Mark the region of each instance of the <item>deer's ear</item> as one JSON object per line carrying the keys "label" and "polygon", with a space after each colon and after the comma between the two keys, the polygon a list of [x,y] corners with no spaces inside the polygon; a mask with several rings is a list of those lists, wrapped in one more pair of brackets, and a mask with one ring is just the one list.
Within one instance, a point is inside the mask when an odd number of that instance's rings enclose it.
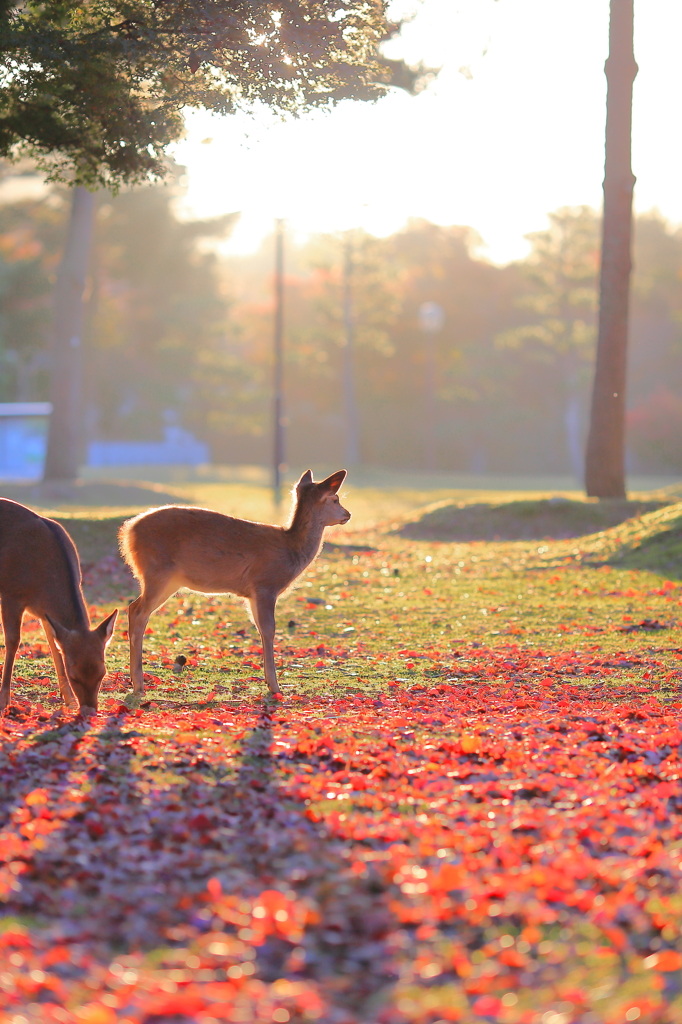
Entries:
{"label": "deer's ear", "polygon": [[94,632],[103,639],[105,647],[108,645],[112,637],[118,613],[118,609],[115,609],[108,617],[99,624],[93,632]]}
{"label": "deer's ear", "polygon": [[55,639],[59,647],[63,650],[64,645],[67,641],[71,631],[61,625],[60,623],[46,615],[45,617],[50,626]]}
{"label": "deer's ear", "polygon": [[313,484],[313,476],[311,470],[307,470],[301,477],[296,486],[298,491],[303,487]]}
{"label": "deer's ear", "polygon": [[336,494],[347,476],[347,471],[345,470],[338,471],[319,483],[320,490],[321,489],[329,491]]}

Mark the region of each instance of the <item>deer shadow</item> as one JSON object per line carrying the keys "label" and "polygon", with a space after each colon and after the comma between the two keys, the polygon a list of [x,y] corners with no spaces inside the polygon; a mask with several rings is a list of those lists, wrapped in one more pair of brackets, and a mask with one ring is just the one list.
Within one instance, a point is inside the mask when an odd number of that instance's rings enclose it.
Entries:
{"label": "deer shadow", "polygon": [[[283,783],[273,751],[273,716],[284,713],[267,700],[255,702],[256,723],[243,737],[232,763],[221,763],[202,739],[178,732],[160,741],[136,729],[136,718],[124,715],[89,721],[86,728],[39,729],[30,739],[17,737],[14,761],[16,788],[4,815],[5,829],[17,837],[17,860],[21,865],[5,910],[25,916],[52,936],[84,945],[101,963],[120,953],[177,946],[184,950],[208,931],[239,932],[239,925],[220,917],[216,904],[233,897],[252,902],[265,891],[277,891],[316,910],[301,936],[273,929],[255,949],[256,976],[267,983],[283,977],[310,979],[331,990],[335,1006],[359,1012],[392,982],[392,971],[386,938],[396,927],[378,879],[353,875],[341,841],[333,839]],[[65,980],[79,972],[68,962],[57,970]],[[219,881],[220,898],[211,896],[206,887],[211,879]],[[33,838],[28,822],[41,821]],[[29,803],[38,787],[40,803]]]}

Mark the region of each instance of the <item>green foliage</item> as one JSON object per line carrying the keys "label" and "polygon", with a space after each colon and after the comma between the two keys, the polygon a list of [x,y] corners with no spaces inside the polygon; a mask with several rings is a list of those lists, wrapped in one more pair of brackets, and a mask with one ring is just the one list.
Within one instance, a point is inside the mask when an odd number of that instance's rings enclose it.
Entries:
{"label": "green foliage", "polygon": [[266,0],[106,0],[12,3],[0,3],[0,154],[9,156],[19,147],[34,156],[53,180],[71,179],[88,186],[117,186],[164,175],[164,148],[181,135],[184,107],[200,107],[223,115],[258,103],[289,114],[347,99],[376,100],[393,80],[413,88],[418,74],[380,58],[377,47],[398,27],[387,19],[384,0],[350,0],[340,8],[336,0],[279,4]]}
{"label": "green foliage", "polygon": [[627,421],[631,452],[640,465],[655,465],[665,472],[679,472],[682,467],[682,450],[679,439],[682,426],[682,231],[674,228],[656,213],[638,217],[635,224],[634,249],[635,270],[632,290],[633,322],[633,342],[630,355],[631,373],[635,386],[630,389],[631,393]]}
{"label": "green foliage", "polygon": [[530,289],[518,300],[520,307],[528,309],[534,314],[532,322],[502,333],[497,338],[499,346],[517,348],[525,345],[538,347],[545,357],[576,357],[581,360],[590,360],[595,339],[596,284],[599,265],[599,218],[593,209],[584,206],[577,208],[563,208],[549,215],[550,229],[527,236],[532,246],[531,253],[521,266]]}
{"label": "green foliage", "polygon": [[[386,239],[354,232],[352,298],[362,461],[372,466],[421,467],[423,454],[427,348],[417,313],[423,301],[437,301],[445,310],[444,328],[435,336],[437,467],[461,472],[566,473],[566,412],[579,407],[572,428],[576,448],[586,410],[593,346],[589,339],[596,298],[596,214],[580,211],[559,211],[535,241],[529,260],[502,268],[477,255],[480,240],[470,228],[443,227],[416,220]],[[264,465],[270,461],[273,306],[271,238],[254,255],[220,260],[215,244],[230,230],[231,220],[179,221],[174,212],[178,185],[102,194],[87,292],[86,417],[89,435],[109,439],[159,439],[167,411],[211,446],[214,462]],[[344,455],[342,376],[344,236],[326,235],[286,246],[285,322],[287,457],[294,464],[335,462]],[[636,223],[629,391],[629,446],[636,473],[679,470],[682,415],[682,234],[656,216],[643,216]],[[46,399],[46,365],[51,283],[63,241],[68,192],[55,189],[44,200],[0,205],[0,345],[3,400]],[[500,337],[517,339],[519,345],[499,344]]]}
{"label": "green foliage", "polygon": [[[356,378],[361,425],[361,458],[370,465],[421,466],[426,395],[426,347],[417,312],[424,301],[437,301],[445,311],[445,325],[435,338],[437,466],[462,471],[563,473],[580,466],[594,349],[599,251],[599,220],[594,210],[562,209],[551,216],[549,230],[534,235],[528,259],[506,267],[495,267],[476,254],[480,241],[471,229],[414,221],[388,239],[355,236],[357,270],[353,286],[356,347]],[[629,389],[630,448],[637,472],[667,472],[680,466],[679,425],[682,421],[682,382],[680,352],[682,236],[657,216],[640,217],[636,225]],[[343,240],[326,236],[287,250],[286,298],[287,413],[290,458],[297,463],[343,457],[343,416],[341,382],[343,274]],[[229,261],[230,287],[237,298],[230,313],[231,335],[241,337],[243,358],[254,370],[254,387],[249,393],[248,431],[240,425],[215,447],[216,458],[261,463],[269,454],[257,436],[267,437],[272,304],[271,281],[272,256],[269,242],[258,255]]]}
{"label": "green foliage", "polygon": [[164,412],[171,410],[187,427],[203,427],[212,410],[222,402],[223,345],[227,304],[221,288],[215,253],[201,249],[204,241],[224,237],[235,218],[227,216],[204,221],[180,221],[172,214],[173,190],[154,186],[143,189],[128,190],[100,205],[97,218],[88,331],[91,427],[98,435],[116,439],[160,436]]}
{"label": "green foliage", "polygon": [[25,201],[20,203],[0,205],[0,359],[3,365],[1,394],[4,401],[22,400],[44,396],[46,385],[46,345],[50,320],[52,277],[58,258],[62,229],[62,214],[56,202]]}
{"label": "green foliage", "polygon": [[[92,259],[86,289],[86,375],[83,410],[90,434],[119,439],[160,437],[164,413],[170,409],[185,426],[205,433],[207,423],[225,398],[224,381],[230,363],[224,345],[227,304],[215,254],[204,248],[207,241],[219,239],[228,233],[235,217],[227,216],[205,221],[179,221],[173,213],[176,187],[152,186],[103,195],[97,211]],[[39,201],[0,205],[0,357],[4,364],[2,399],[6,401],[47,399],[47,369],[52,287],[68,216],[68,191],[55,190]]]}
{"label": "green foliage", "polygon": [[[449,465],[462,465],[474,460],[483,434],[499,432],[488,402],[496,402],[496,410],[505,409],[521,373],[516,355],[496,353],[492,338],[514,318],[513,297],[520,284],[517,270],[494,267],[473,254],[479,238],[469,228],[436,226],[416,219],[393,236],[381,240],[355,232],[353,242],[352,306],[354,323],[356,382],[360,410],[363,460],[374,465],[420,465],[422,449],[421,419],[424,405],[425,345],[417,314],[422,301],[438,301],[445,310],[445,326],[436,339],[438,427],[441,458]],[[343,311],[344,238],[319,237],[287,253],[286,307],[287,409],[291,458],[318,461],[340,458],[343,453],[343,414],[341,371],[344,336]],[[243,351],[258,373],[262,388],[252,393],[252,415],[267,429],[272,300],[270,289],[271,257],[269,244],[256,256],[228,262],[231,286],[238,298],[229,314],[233,327],[247,342]],[[229,440],[232,453],[238,444],[239,461],[261,461],[261,448],[242,432]],[[224,460],[223,449],[216,447],[216,458]]]}

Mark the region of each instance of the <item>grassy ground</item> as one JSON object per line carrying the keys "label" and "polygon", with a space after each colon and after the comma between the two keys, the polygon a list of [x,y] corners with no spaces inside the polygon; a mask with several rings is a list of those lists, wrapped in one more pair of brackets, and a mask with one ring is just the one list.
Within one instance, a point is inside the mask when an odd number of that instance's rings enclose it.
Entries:
{"label": "grassy ground", "polygon": [[[5,720],[0,775],[4,968],[0,965],[2,1020],[92,1024],[239,1021],[390,1024],[497,1021],[518,1024],[682,1023],[680,707],[682,574],[681,505],[661,507],[660,495],[643,495],[635,508],[576,504],[501,492],[472,495],[475,512],[460,493],[429,492],[425,502],[439,502],[439,529],[471,530],[492,539],[427,540],[435,510],[415,514],[419,496],[408,490],[374,496],[366,490],[348,495],[353,527],[336,531],[317,562],[279,606],[277,647],[284,702],[264,700],[258,638],[240,603],[228,597],[177,596],[151,621],[146,643],[147,698],[137,707],[128,692],[125,638],[120,630],[112,645],[100,716],[86,724],[61,716],[44,638],[30,622],[18,664],[15,709]],[[81,549],[92,612],[100,616],[135,590],[115,560],[115,534],[123,508],[56,510]],[[267,519],[266,494],[250,482],[167,484],[165,493]],[[538,526],[526,540],[494,540],[521,522]]]}

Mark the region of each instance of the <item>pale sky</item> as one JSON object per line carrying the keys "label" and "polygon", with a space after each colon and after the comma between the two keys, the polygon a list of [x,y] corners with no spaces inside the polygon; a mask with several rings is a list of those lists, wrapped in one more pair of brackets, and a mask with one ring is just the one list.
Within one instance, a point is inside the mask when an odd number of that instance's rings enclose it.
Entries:
{"label": "pale sky", "polygon": [[[565,205],[600,205],[604,150],[605,84],[603,69],[608,47],[608,0],[399,0],[394,11],[417,11],[390,55],[443,68],[437,80],[416,98],[397,90],[375,104],[345,102],[329,114],[317,113],[281,122],[266,114],[218,118],[194,111],[187,118],[187,137],[172,150],[189,175],[185,212],[201,217],[239,210],[243,215],[226,251],[251,252],[272,229],[273,216],[286,216],[293,233],[335,231],[358,225],[383,236],[401,227],[411,215],[438,223],[470,225],[484,238],[484,255],[500,263],[526,254],[525,233],[545,227],[547,212]],[[680,136],[682,0],[635,0],[635,51],[640,70],[635,86],[632,166],[637,177],[636,206],[641,211],[655,207],[674,222],[682,222],[682,140]]]}

